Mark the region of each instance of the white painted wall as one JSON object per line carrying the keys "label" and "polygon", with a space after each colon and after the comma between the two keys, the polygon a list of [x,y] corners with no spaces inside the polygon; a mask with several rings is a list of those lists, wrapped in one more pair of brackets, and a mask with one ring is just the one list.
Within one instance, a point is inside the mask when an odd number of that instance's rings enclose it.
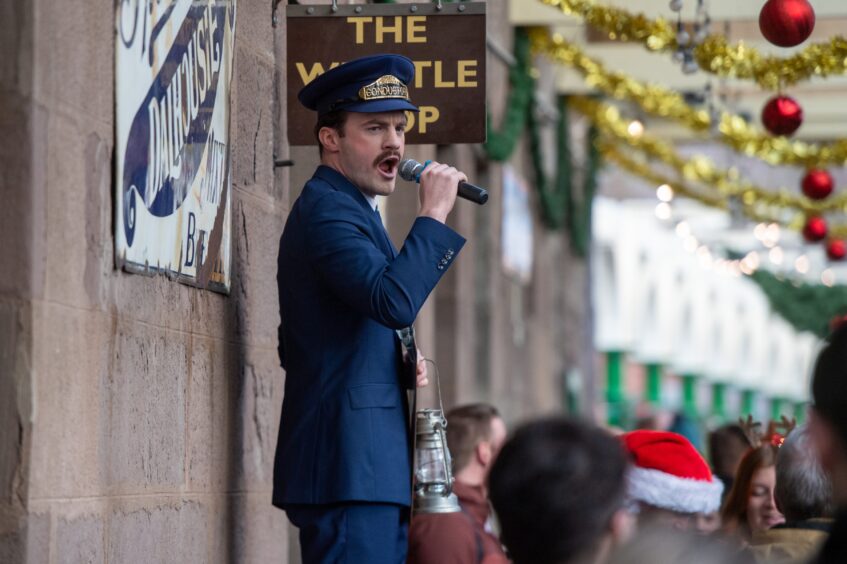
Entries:
{"label": "white painted wall", "polygon": [[[819,341],[814,335],[798,332],[771,310],[766,298],[756,284],[737,273],[704,264],[697,254],[684,250],[683,240],[674,231],[675,222],[660,222],[654,215],[655,200],[646,199],[620,200],[598,197],[594,206],[593,296],[595,315],[595,343],[600,351],[622,350],[639,362],[659,362],[680,374],[691,373],[703,376],[706,380],[726,382],[734,386],[759,390],[768,395],[799,401],[807,399],[809,375]],[[720,211],[715,213],[700,236],[722,228]],[[716,256],[719,249],[716,242],[712,251]]]}

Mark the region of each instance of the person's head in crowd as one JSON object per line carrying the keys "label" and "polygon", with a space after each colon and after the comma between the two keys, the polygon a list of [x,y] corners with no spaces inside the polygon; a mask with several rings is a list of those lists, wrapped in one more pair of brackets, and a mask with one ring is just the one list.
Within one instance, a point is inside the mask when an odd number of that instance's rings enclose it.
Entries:
{"label": "person's head in crowd", "polygon": [[721,512],[725,531],[738,534],[742,539],[749,541],[754,533],[764,531],[784,522],[785,518],[776,506],[774,495],[776,483],[776,474],[775,465],[778,448],[770,444],[765,444],[760,447],[749,449],[742,459],[732,488],[725,501]]}
{"label": "person's head in crowd", "polygon": [[753,564],[753,560],[746,554],[714,537],[697,534],[691,531],[680,531],[658,526],[639,528],[637,535],[614,551],[606,564]]}
{"label": "person's head in crowd", "polygon": [[626,456],[618,440],[605,431],[588,423],[557,416],[522,425],[504,445],[489,475],[489,495],[501,526],[501,539],[515,564],[560,564],[594,562],[606,555],[612,546],[628,537],[631,529],[631,517],[624,507],[625,493]]}
{"label": "person's head in crowd", "polygon": [[813,407],[810,413],[809,432],[820,462],[830,478],[832,486],[834,502],[837,507],[847,507],[847,378],[844,371],[847,366],[847,324],[843,324],[834,330],[827,344],[820,353],[815,364],[812,382],[812,391]]}
{"label": "person's head in crowd", "polygon": [[710,461],[715,474],[721,479],[725,486],[725,496],[730,491],[741,460],[750,446],[744,431],[739,424],[726,424],[712,431],[708,437],[708,452]]}
{"label": "person's head in crowd", "polygon": [[775,497],[776,503],[788,523],[797,523],[811,519],[832,517],[832,486],[814,454],[807,425],[801,425],[789,433],[779,450],[776,460],[775,470],[776,478]]}
{"label": "person's head in crowd", "polygon": [[681,435],[687,439],[698,452],[702,450],[702,435],[699,427],[693,418],[682,412],[677,412],[673,414],[670,426],[665,430]]}
{"label": "person's head in crowd", "polygon": [[707,463],[687,439],[679,434],[667,432],[639,430],[622,435],[622,439],[633,463],[628,476],[627,494],[630,501],[637,504],[640,525],[653,525],[666,526],[682,530],[695,530],[700,533],[711,533],[719,527],[717,516],[723,487],[722,483],[713,476]]}
{"label": "person's head in crowd", "polygon": [[452,458],[454,475],[458,481],[475,486],[483,484],[506,438],[506,426],[497,409],[489,404],[477,403],[457,407],[447,412],[447,442]]}

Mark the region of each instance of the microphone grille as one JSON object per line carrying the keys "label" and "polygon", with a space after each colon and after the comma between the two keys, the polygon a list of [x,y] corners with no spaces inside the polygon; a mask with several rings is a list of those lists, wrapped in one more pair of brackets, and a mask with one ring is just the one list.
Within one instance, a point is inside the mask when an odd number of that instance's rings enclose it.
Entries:
{"label": "microphone grille", "polygon": [[417,168],[423,166],[413,159],[405,159],[400,162],[399,169],[399,174],[404,180],[409,181],[414,181],[417,173]]}

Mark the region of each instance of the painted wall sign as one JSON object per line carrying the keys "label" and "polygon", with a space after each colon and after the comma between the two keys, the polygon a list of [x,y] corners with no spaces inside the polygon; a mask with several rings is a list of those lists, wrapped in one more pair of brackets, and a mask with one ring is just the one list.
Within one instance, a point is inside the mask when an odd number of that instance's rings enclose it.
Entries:
{"label": "painted wall sign", "polygon": [[236,11],[236,0],[118,0],[116,28],[116,206],[115,235],[117,264],[132,272],[163,273],[187,284],[228,292],[230,284],[230,210],[231,206],[230,103]]}
{"label": "painted wall sign", "polygon": [[483,142],[486,134],[485,78],[486,44],[485,3],[446,3],[439,6],[433,3],[409,4],[373,4],[339,5],[334,13],[328,1],[321,5],[287,5],[287,66],[288,134],[291,145],[308,145],[316,143],[313,130],[317,116],[297,102],[297,94],[303,86],[328,69],[355,58],[379,53],[397,53],[413,59],[416,69],[415,78],[409,89],[410,99],[421,108],[417,115],[410,114],[406,137],[407,143],[446,144]]}

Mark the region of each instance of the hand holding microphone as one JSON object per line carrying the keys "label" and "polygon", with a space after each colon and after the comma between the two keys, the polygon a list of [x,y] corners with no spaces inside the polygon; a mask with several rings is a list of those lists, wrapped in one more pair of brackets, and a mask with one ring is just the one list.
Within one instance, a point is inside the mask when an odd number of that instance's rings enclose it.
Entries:
{"label": "hand holding microphone", "polygon": [[[452,167],[435,164],[431,172],[453,171],[458,174],[457,189],[457,196],[481,205],[485,204],[488,199],[488,194],[486,190],[476,186],[467,182],[466,176]],[[417,182],[421,183],[421,174],[431,171],[429,167],[412,159],[406,159],[400,162],[399,169],[399,174],[404,180]]]}

